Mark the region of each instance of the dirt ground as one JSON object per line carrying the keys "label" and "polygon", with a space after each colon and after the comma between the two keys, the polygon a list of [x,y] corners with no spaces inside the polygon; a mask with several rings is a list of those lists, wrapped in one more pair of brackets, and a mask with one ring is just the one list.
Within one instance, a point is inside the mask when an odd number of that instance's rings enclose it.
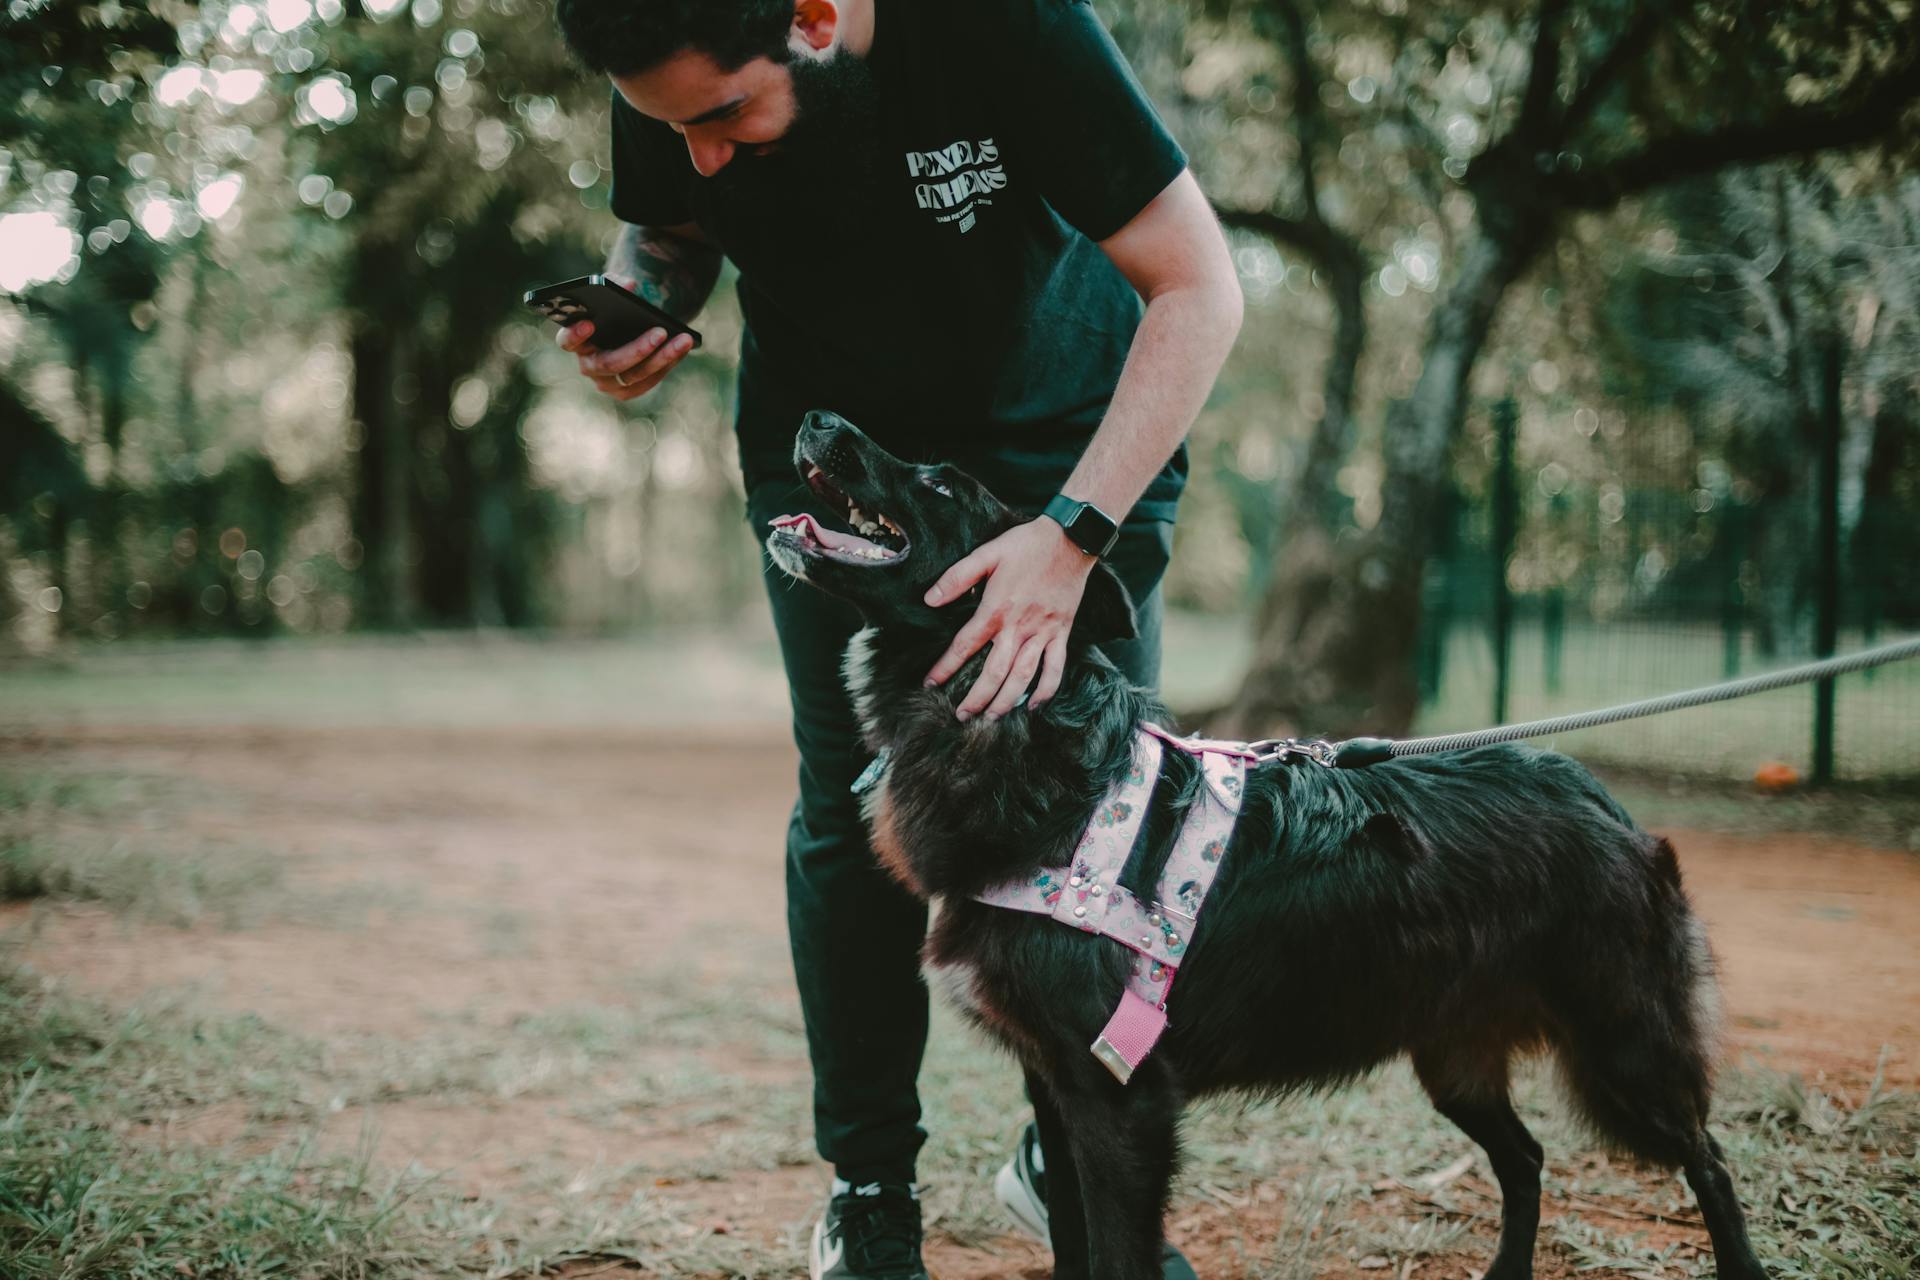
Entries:
{"label": "dirt ground", "polygon": [[[779,857],[794,763],[785,741],[759,733],[673,735],[586,731],[88,728],[0,740],[1,763],[125,771],[191,780],[217,799],[184,817],[211,839],[262,843],[283,857],[302,886],[380,885],[361,927],[342,929],[321,920],[236,929],[136,924],[100,908],[7,906],[0,929],[17,926],[27,964],[123,1005],[175,991],[339,1045],[430,1036],[437,1027],[499,1025],[561,1005],[631,999],[634,957],[675,953],[689,984],[746,983],[779,991],[787,981]],[[1858,1098],[1882,1061],[1889,1084],[1920,1084],[1920,857],[1809,835],[1764,839],[1670,830],[1723,969],[1730,1058],[1803,1073],[1833,1095]],[[664,1157],[702,1143],[698,1130],[640,1119],[612,1129],[533,1097],[481,1107],[400,1103],[380,1108],[381,1158],[439,1168],[477,1193],[500,1192],[541,1158],[626,1159],[652,1148]],[[685,1188],[700,1221],[782,1248],[816,1210],[825,1171],[800,1165]],[[1261,1245],[1266,1188],[1241,1205],[1196,1198],[1176,1207],[1171,1226],[1202,1266]],[[929,1257],[943,1280],[1045,1274],[1044,1253],[1011,1237],[966,1249],[935,1232]],[[804,1062],[727,1047],[728,1067],[791,1084],[804,1077]],[[245,1120],[214,1108],[177,1118],[174,1138],[224,1142]],[[1476,1254],[1430,1260],[1420,1276],[1468,1276]],[[1704,1246],[1698,1227],[1648,1216],[1639,1226]],[[365,1119],[348,1108],[338,1125],[348,1135]],[[1572,1274],[1542,1253],[1541,1275]],[[1493,1192],[1470,1173],[1460,1186]]]}

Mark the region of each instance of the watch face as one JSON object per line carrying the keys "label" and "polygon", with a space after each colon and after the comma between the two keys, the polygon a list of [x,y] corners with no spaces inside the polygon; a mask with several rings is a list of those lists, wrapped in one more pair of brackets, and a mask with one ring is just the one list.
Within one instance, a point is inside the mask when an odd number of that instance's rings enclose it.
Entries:
{"label": "watch face", "polygon": [[1097,507],[1059,494],[1049,501],[1043,513],[1058,522],[1071,541],[1090,555],[1101,556],[1109,552],[1117,536],[1118,525]]}
{"label": "watch face", "polygon": [[1116,530],[1115,523],[1096,508],[1090,506],[1083,508],[1076,522],[1076,530],[1082,535],[1083,544],[1097,551],[1104,551]]}

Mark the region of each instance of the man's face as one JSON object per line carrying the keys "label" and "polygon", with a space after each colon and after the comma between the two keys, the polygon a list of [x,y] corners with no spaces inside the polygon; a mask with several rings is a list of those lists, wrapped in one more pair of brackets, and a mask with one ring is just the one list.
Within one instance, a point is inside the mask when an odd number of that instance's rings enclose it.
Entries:
{"label": "man's face", "polygon": [[711,177],[742,151],[755,155],[768,154],[792,127],[799,111],[789,67],[761,56],[732,71],[724,71],[705,53],[684,51],[640,74],[615,78],[614,83],[628,103],[643,114],[668,123],[685,138],[693,166],[702,176]]}

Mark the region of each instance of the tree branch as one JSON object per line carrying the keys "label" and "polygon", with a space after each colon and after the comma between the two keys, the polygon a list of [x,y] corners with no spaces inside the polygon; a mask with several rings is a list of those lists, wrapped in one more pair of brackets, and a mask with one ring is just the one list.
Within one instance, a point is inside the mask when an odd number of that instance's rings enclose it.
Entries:
{"label": "tree branch", "polygon": [[1275,242],[1291,246],[1315,258],[1325,267],[1349,263],[1357,269],[1364,270],[1364,256],[1346,236],[1319,219],[1291,217],[1265,210],[1232,208],[1215,205],[1215,212],[1223,226],[1256,232]]}
{"label": "tree branch", "polygon": [[1508,136],[1529,139],[1547,136],[1552,126],[1557,123],[1555,105],[1561,69],[1561,30],[1566,8],[1566,0],[1541,0],[1536,18],[1530,73],[1519,116]]}
{"label": "tree branch", "polygon": [[1567,208],[1608,209],[1625,197],[1680,178],[1710,173],[1731,166],[1860,145],[1894,130],[1903,111],[1920,96],[1920,57],[1910,56],[1851,103],[1838,109],[1829,104],[1788,107],[1769,120],[1681,133],[1652,141],[1638,150],[1579,171],[1555,173],[1550,180],[1553,196]]}
{"label": "tree branch", "polygon": [[1582,126],[1600,101],[1614,85],[1625,67],[1644,53],[1653,36],[1659,30],[1667,5],[1660,3],[1644,3],[1629,26],[1592,68],[1576,91],[1564,114],[1565,132],[1570,136]]}
{"label": "tree branch", "polygon": [[1293,83],[1293,108],[1291,124],[1298,144],[1302,205],[1309,220],[1325,225],[1318,192],[1316,161],[1318,148],[1325,133],[1324,107],[1320,99],[1320,76],[1310,55],[1305,20],[1295,0],[1274,0],[1273,7],[1277,14]]}

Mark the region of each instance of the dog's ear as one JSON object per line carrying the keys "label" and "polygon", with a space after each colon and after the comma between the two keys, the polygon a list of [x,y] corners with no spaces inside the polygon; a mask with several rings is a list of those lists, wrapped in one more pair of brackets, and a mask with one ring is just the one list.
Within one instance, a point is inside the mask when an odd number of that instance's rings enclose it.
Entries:
{"label": "dog's ear", "polygon": [[1072,627],[1072,640],[1082,643],[1131,640],[1137,637],[1135,610],[1129,593],[1114,570],[1103,561],[1097,561],[1088,579]]}

